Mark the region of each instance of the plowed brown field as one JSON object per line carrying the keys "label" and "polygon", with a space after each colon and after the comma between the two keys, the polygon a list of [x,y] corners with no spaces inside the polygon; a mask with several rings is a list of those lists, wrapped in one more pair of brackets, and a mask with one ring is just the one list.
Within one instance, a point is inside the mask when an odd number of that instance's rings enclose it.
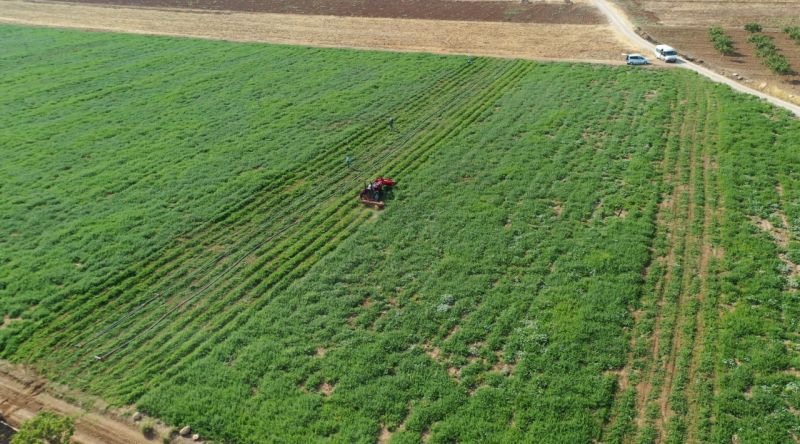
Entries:
{"label": "plowed brown field", "polygon": [[516,2],[482,1],[455,2],[451,0],[305,0],[156,0],[74,0],[79,3],[108,4],[126,6],[233,11],[312,15],[323,15],[355,17],[426,19],[439,20],[480,21],[530,23],[587,24],[603,24],[603,19],[592,6],[581,4],[565,4],[532,3],[524,4]]}
{"label": "plowed brown field", "polygon": [[620,55],[627,47],[608,25],[589,25],[481,22],[322,16],[310,15],[234,12],[214,13],[198,10],[171,10],[53,2],[32,2],[13,0],[4,2],[0,12],[0,22],[34,25],[151,34],[186,36],[239,41],[254,41],[315,46],[480,55],[534,59],[620,62]]}

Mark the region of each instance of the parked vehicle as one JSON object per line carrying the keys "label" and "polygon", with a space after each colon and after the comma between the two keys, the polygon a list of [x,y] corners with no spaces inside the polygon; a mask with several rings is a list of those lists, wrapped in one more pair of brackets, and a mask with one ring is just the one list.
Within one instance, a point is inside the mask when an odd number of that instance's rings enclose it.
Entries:
{"label": "parked vehicle", "polygon": [[650,63],[645,57],[640,54],[626,54],[625,57],[626,63],[629,65],[646,65]]}
{"label": "parked vehicle", "polygon": [[673,48],[667,45],[657,45],[655,49],[655,54],[656,58],[664,61],[668,63],[674,63],[679,59],[677,58],[678,54],[677,51]]}

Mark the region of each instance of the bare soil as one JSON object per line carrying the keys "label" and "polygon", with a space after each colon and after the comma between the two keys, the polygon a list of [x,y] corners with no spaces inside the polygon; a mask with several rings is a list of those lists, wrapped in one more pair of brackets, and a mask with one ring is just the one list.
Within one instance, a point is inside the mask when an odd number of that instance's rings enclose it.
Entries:
{"label": "bare soil", "polygon": [[381,426],[381,429],[378,438],[378,443],[381,444],[385,444],[390,442],[392,436],[392,432],[388,430],[385,426]]}
{"label": "bare soil", "polygon": [[541,23],[507,23],[350,17],[239,12],[211,12],[198,10],[168,10],[56,2],[3,1],[0,11],[0,22],[30,25],[148,34],[182,36],[239,41],[295,44],[322,47],[336,47],[476,55],[551,60],[620,63],[620,54],[627,47],[607,25],[584,25]]}
{"label": "bare soil", "polygon": [[780,28],[789,25],[796,25],[798,16],[796,12],[800,6],[800,0],[645,0],[630,0],[629,4],[640,10],[640,15],[649,17],[648,24],[655,25],[678,26],[701,26],[706,27],[716,25],[734,28],[742,28],[746,23],[757,22],[767,27]]}
{"label": "bare soil", "polygon": [[451,0],[296,0],[289,1],[281,0],[65,0],[76,3],[101,4],[157,8],[195,9],[217,11],[231,11],[354,17],[422,19],[441,20],[534,23],[586,24],[600,24],[605,22],[594,8],[584,4],[531,3],[492,1],[479,1],[455,2]]}

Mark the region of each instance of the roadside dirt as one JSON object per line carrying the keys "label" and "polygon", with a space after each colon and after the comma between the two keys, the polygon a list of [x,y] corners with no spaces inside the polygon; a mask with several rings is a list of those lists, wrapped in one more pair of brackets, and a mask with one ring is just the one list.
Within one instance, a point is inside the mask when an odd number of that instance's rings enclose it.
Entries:
{"label": "roadside dirt", "polygon": [[[123,417],[127,413],[132,413],[125,410],[112,410],[101,400],[57,387],[24,367],[0,361],[0,414],[9,425],[18,428],[25,421],[33,417],[41,410],[53,411],[62,415],[75,417],[76,421],[76,431],[73,437],[74,442],[85,444],[151,444],[156,441],[146,439],[136,425]],[[165,436],[169,433],[166,426],[155,424],[159,433]],[[84,402],[87,408],[83,408],[66,401],[67,399]],[[192,441],[184,438],[175,438],[172,443],[187,443]]]}
{"label": "roadside dirt", "polygon": [[65,0],[72,3],[103,4],[156,8],[196,9],[214,11],[264,12],[269,13],[356,17],[419,19],[532,23],[587,24],[601,24],[605,21],[592,6],[576,3],[542,3],[536,2],[524,4],[520,2],[481,1],[456,2],[449,0],[296,0],[289,1],[281,0]]}
{"label": "roadside dirt", "polygon": [[620,55],[627,47],[608,25],[584,25],[541,23],[506,23],[374,18],[232,12],[213,12],[194,10],[161,10],[54,2],[30,2],[18,0],[2,1],[0,22],[42,26],[217,39],[236,41],[252,41],[313,46],[479,55],[547,60],[621,63]]}

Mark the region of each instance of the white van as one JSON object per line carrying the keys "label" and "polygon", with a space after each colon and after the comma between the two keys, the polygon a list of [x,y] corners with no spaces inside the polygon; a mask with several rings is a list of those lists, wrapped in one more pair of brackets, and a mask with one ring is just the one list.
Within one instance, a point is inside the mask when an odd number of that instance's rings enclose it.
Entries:
{"label": "white van", "polygon": [[668,63],[673,63],[677,61],[678,52],[675,49],[667,45],[657,45],[655,49],[655,54],[656,58],[664,61]]}
{"label": "white van", "polygon": [[625,58],[627,65],[646,65],[650,63],[645,57],[640,54],[625,54]]}

